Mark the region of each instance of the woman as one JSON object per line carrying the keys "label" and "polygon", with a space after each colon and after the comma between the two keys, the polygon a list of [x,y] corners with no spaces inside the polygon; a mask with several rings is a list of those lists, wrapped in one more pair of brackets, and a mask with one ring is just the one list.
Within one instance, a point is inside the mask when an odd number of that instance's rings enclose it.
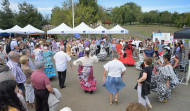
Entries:
{"label": "woman", "polygon": [[34,104],[34,90],[31,84],[31,81],[30,80],[32,73],[35,71],[29,67],[29,60],[27,56],[22,56],[20,59],[20,64],[21,62],[22,66],[21,68],[26,77],[26,80],[24,86],[25,84],[25,92],[26,102],[28,102],[30,107],[35,107]]}
{"label": "woman", "polygon": [[140,72],[137,85],[135,89],[139,90],[138,91],[138,97],[139,103],[140,103],[146,107],[147,105],[148,107],[148,109],[152,109],[152,107],[148,98],[148,94],[150,94],[150,87],[152,72],[152,67],[150,66],[152,63],[152,59],[147,57],[144,60],[144,64],[145,66],[141,72]]}
{"label": "woman", "polygon": [[[104,65],[104,76],[103,80],[104,84],[103,86],[108,90],[110,99],[110,104],[114,103],[113,102],[113,95],[115,95],[115,100],[114,100],[117,104],[118,102],[118,96],[119,92],[125,85],[122,80],[122,78],[125,73],[126,68],[123,64],[123,63],[118,60],[119,56],[119,55],[120,54],[115,51],[113,55],[113,60]],[[106,76],[107,72],[108,74],[106,78]]]}
{"label": "woman", "polygon": [[52,50],[54,53],[58,52],[58,48],[55,40],[53,40],[52,45]]}
{"label": "woman", "polygon": [[92,94],[94,90],[95,91],[97,89],[96,86],[97,83],[94,76],[93,75],[93,67],[92,67],[94,62],[98,62],[98,58],[95,56],[90,57],[90,55],[89,57],[90,52],[89,48],[86,48],[85,51],[85,56],[80,58],[73,62],[74,65],[79,65],[78,70],[79,75],[78,73],[80,84],[81,82],[81,88],[86,92],[84,93],[90,92],[90,94]]}
{"label": "woman", "polygon": [[136,69],[141,70],[142,70],[142,67],[141,66],[144,61],[144,55],[143,54],[144,50],[143,43],[141,41],[139,44],[139,60],[140,61],[136,62]]}
{"label": "woman", "polygon": [[182,50],[181,45],[182,44],[178,43],[176,45],[176,54],[178,57],[180,62],[182,59]]}
{"label": "woman", "polygon": [[35,56],[35,61],[42,61],[43,59],[43,52],[40,48],[41,45],[37,43],[35,47],[35,50],[33,52],[34,58]]}
{"label": "woman", "polygon": [[126,52],[127,56],[125,58],[119,59],[123,64],[130,65],[134,65],[136,61],[133,59],[132,55],[133,51],[131,42],[133,41],[128,41],[128,44],[126,48]]}
{"label": "woman", "polygon": [[81,40],[80,41],[78,45],[79,51],[79,58],[84,56],[84,47]]}
{"label": "woman", "polygon": [[122,48],[122,44],[120,42],[120,40],[119,40],[116,46],[116,51],[120,54],[120,58],[123,58]]}
{"label": "woman", "polygon": [[100,52],[97,57],[100,59],[98,60],[105,60],[107,57],[107,53],[104,46],[104,41],[101,41],[100,49],[101,47]]}
{"label": "woman", "polygon": [[8,58],[6,53],[4,53],[4,47],[0,45],[0,66],[5,65],[6,65],[7,61],[7,57]]}
{"label": "woman", "polygon": [[155,57],[155,52],[156,51],[152,50],[151,44],[148,44],[148,46],[146,50],[144,50],[144,57],[149,57],[153,58],[154,55]]}
{"label": "woman", "polygon": [[116,50],[116,41],[114,40],[112,40],[112,44],[110,44],[110,52],[111,50],[110,55],[111,59],[113,59],[112,56],[113,54]]}
{"label": "woman", "polygon": [[90,44],[90,49],[91,53],[90,51],[91,55],[91,56],[96,55],[97,45],[96,47],[95,40],[93,40],[91,46]]}
{"label": "woman", "polygon": [[169,54],[167,54],[163,56],[163,58],[165,65],[164,67],[160,67],[159,72],[156,76],[156,79],[157,87],[155,91],[157,91],[158,97],[158,99],[162,102],[167,102],[171,97],[171,95],[170,82],[176,84],[178,83],[178,79],[175,74],[173,70],[172,65],[170,61],[171,55]]}
{"label": "woman", "polygon": [[44,48],[43,56],[44,60],[43,61],[45,62],[45,66],[44,73],[50,78],[57,76],[56,75],[56,74],[53,63],[52,58],[52,56],[55,54],[53,52],[49,50],[49,45],[46,45]]}
{"label": "woman", "polygon": [[22,56],[27,56],[27,57],[29,60],[29,66],[31,69],[35,69],[35,67],[31,58],[30,57],[30,50],[28,49],[24,49],[22,52]]}
{"label": "woman", "polygon": [[70,42],[67,42],[66,48],[66,52],[70,57],[71,55],[71,47]]}
{"label": "woman", "polygon": [[18,90],[17,84],[16,81],[12,80],[7,80],[0,83],[0,110],[3,111],[25,111],[28,109],[25,109],[23,105],[17,96]]}

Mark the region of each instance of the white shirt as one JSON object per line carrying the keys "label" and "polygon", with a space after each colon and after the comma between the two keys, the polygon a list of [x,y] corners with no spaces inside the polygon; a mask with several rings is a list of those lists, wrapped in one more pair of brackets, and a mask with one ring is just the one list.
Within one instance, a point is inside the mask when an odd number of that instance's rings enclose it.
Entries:
{"label": "white shirt", "polygon": [[113,60],[104,65],[105,70],[108,71],[108,76],[115,77],[121,77],[122,71],[123,73],[126,69],[126,68],[121,61],[117,60]]}
{"label": "white shirt", "polygon": [[142,41],[136,40],[138,41],[134,41],[134,45],[136,45],[135,48],[136,49],[140,48],[139,47],[139,43]]}
{"label": "white shirt", "polygon": [[16,40],[14,38],[11,42],[10,47],[11,47],[11,51],[15,51],[18,52],[20,51],[13,48],[16,46],[18,46],[18,44]]}
{"label": "white shirt", "polygon": [[125,42],[124,41],[119,43],[122,44],[120,45],[125,46]]}
{"label": "white shirt", "polygon": [[54,56],[55,62],[55,63],[57,71],[63,72],[64,71],[67,69],[67,62],[71,60],[71,59],[68,54],[62,51],[57,52]]}
{"label": "white shirt", "polygon": [[98,62],[98,60],[97,56],[93,55],[95,56],[90,56],[89,58],[85,57],[82,57],[74,61],[73,64],[76,65],[89,66],[93,66],[93,63]]}

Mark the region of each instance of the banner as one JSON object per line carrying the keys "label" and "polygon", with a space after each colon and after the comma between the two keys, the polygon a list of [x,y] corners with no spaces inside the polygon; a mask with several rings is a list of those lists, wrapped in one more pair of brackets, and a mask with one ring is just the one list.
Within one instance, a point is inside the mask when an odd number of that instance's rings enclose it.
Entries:
{"label": "banner", "polygon": [[164,43],[166,46],[168,43],[172,43],[173,39],[174,38],[170,36],[170,33],[153,33],[153,41],[154,43],[156,38],[157,38],[161,44],[161,40],[162,40],[166,41]]}

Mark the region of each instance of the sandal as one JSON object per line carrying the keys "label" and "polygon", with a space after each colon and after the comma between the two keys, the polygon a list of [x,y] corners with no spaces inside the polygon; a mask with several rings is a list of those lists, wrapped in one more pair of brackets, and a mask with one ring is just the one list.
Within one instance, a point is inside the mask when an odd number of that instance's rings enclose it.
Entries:
{"label": "sandal", "polygon": [[116,97],[114,102],[116,103],[119,103],[118,99]]}

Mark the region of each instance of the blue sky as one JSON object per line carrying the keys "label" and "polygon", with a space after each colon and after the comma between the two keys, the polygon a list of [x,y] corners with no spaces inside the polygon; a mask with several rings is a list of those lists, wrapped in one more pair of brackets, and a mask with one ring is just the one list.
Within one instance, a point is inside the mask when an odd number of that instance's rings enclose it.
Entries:
{"label": "blue sky", "polygon": [[[172,12],[176,11],[181,13],[186,12],[190,12],[190,0],[98,0],[98,4],[104,7],[104,8],[108,8],[118,6],[120,6],[128,2],[130,2],[132,1],[136,3],[140,6],[141,6],[143,12],[147,12],[151,10],[155,10],[164,11],[166,10]],[[63,1],[66,1],[64,0],[9,0],[11,5],[12,10],[14,11],[18,11],[18,3],[21,3],[25,1],[32,4],[38,8],[38,10],[44,14],[51,14],[51,9],[55,6],[61,6]],[[0,4],[2,1],[3,0],[0,0]],[[0,5],[0,10],[1,8],[1,3]],[[78,0],[73,0],[76,1]]]}

